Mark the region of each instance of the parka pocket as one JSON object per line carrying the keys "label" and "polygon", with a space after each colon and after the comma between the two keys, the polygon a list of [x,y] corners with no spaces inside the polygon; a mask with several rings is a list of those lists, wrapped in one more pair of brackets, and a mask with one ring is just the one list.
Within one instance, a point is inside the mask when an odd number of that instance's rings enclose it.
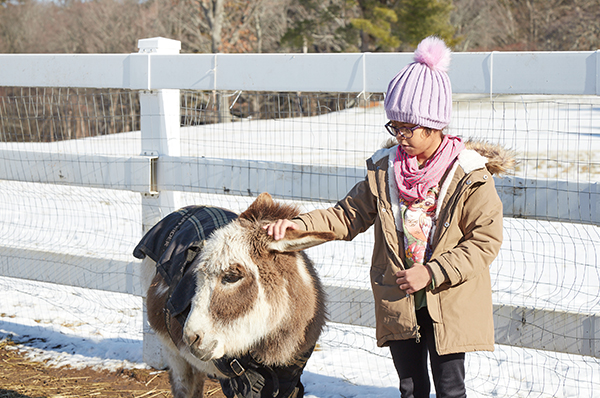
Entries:
{"label": "parka pocket", "polygon": [[[377,311],[381,313],[382,316],[392,318],[397,317],[396,312],[397,314],[401,308],[408,308],[407,302],[408,298],[406,294],[395,282],[395,276],[393,277],[384,271],[373,268],[371,272],[372,288]],[[384,320],[379,317],[378,315],[378,320]]]}
{"label": "parka pocket", "polygon": [[412,310],[413,306],[410,301],[412,299],[406,295],[396,300],[389,300],[383,299],[379,301],[378,322],[392,333],[394,334],[411,335],[414,329],[415,317]]}

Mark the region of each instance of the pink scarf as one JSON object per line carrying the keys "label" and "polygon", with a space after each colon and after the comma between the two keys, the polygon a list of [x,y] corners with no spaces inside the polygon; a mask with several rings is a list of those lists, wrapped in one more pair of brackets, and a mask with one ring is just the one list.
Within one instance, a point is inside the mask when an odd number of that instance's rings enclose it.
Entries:
{"label": "pink scarf", "polygon": [[394,162],[394,168],[395,176],[401,198],[410,203],[414,202],[417,199],[424,200],[429,189],[438,185],[442,176],[458,155],[465,147],[461,139],[453,136],[445,135],[440,146],[434,154],[425,164],[423,168],[419,168],[419,166],[416,156],[409,157],[402,148],[398,146],[396,158]]}

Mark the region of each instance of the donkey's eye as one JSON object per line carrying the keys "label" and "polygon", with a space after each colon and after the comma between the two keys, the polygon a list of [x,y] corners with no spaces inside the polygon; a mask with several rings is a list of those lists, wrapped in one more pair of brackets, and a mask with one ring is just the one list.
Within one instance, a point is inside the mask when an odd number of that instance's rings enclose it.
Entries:
{"label": "donkey's eye", "polygon": [[223,284],[229,284],[234,283],[242,279],[242,276],[240,272],[228,272],[223,275],[221,280]]}

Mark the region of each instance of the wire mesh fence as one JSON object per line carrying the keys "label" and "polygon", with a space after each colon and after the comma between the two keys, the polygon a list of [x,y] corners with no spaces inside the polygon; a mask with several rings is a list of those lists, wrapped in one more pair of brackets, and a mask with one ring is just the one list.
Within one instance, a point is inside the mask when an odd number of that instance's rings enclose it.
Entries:
{"label": "wire mesh fence", "polygon": [[139,130],[139,102],[136,93],[129,91],[98,89],[15,87],[0,87],[0,126],[3,142],[49,142],[84,138]]}
{"label": "wire mesh fence", "polygon": [[[181,91],[181,156],[248,160],[343,168],[361,168],[368,157],[388,141],[381,94],[347,93],[301,93]],[[60,263],[73,263],[97,273],[98,278],[127,278],[132,250],[142,234],[141,194],[127,191],[0,180],[0,239],[3,253],[0,262],[4,275],[9,267],[30,266],[36,261],[52,262],[61,274]],[[461,137],[492,141],[515,151],[519,164],[509,177],[571,183],[575,193],[600,183],[600,100],[596,97],[539,96],[517,97],[455,96],[453,121],[447,132]],[[505,218],[504,241],[499,257],[491,266],[495,306],[514,306],[599,316],[600,300],[599,225],[559,221],[554,216],[526,217]],[[140,297],[0,277],[0,336],[10,336],[49,351],[75,354],[81,341],[95,341],[99,348],[91,354],[103,359],[141,361],[142,318]],[[55,153],[140,155],[139,101],[137,92],[88,89],[0,88],[0,149]],[[600,358],[504,345],[497,345],[494,353],[474,353],[467,356],[467,379],[470,396],[591,397],[600,386]],[[380,392],[397,394],[397,377],[387,350],[376,347],[373,328],[330,323],[307,369],[312,374],[380,388]],[[370,290],[369,269],[373,238],[370,230],[351,242],[334,242],[308,250],[326,284],[362,290]],[[178,195],[178,205],[207,204],[243,211],[254,198],[243,191],[213,195],[184,188]],[[304,211],[332,205],[332,201],[289,198]],[[104,273],[99,258],[124,265],[119,275]]]}

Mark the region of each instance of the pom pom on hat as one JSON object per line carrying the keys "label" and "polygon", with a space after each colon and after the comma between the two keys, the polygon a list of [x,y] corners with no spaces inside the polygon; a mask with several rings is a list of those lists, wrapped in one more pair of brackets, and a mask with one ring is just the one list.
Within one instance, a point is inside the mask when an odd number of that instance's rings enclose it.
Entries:
{"label": "pom pom on hat", "polygon": [[414,54],[414,61],[424,64],[434,71],[438,71],[447,72],[450,64],[451,52],[442,40],[434,36],[431,36],[424,39],[418,46]]}
{"label": "pom pom on hat", "polygon": [[414,62],[406,66],[393,78],[389,84],[384,103],[384,108],[389,119],[401,122],[415,124],[434,129],[443,129],[450,123],[452,108],[452,92],[450,80],[447,71],[449,67],[451,52],[442,40],[434,36],[430,36],[423,40],[418,46],[414,54]]}

